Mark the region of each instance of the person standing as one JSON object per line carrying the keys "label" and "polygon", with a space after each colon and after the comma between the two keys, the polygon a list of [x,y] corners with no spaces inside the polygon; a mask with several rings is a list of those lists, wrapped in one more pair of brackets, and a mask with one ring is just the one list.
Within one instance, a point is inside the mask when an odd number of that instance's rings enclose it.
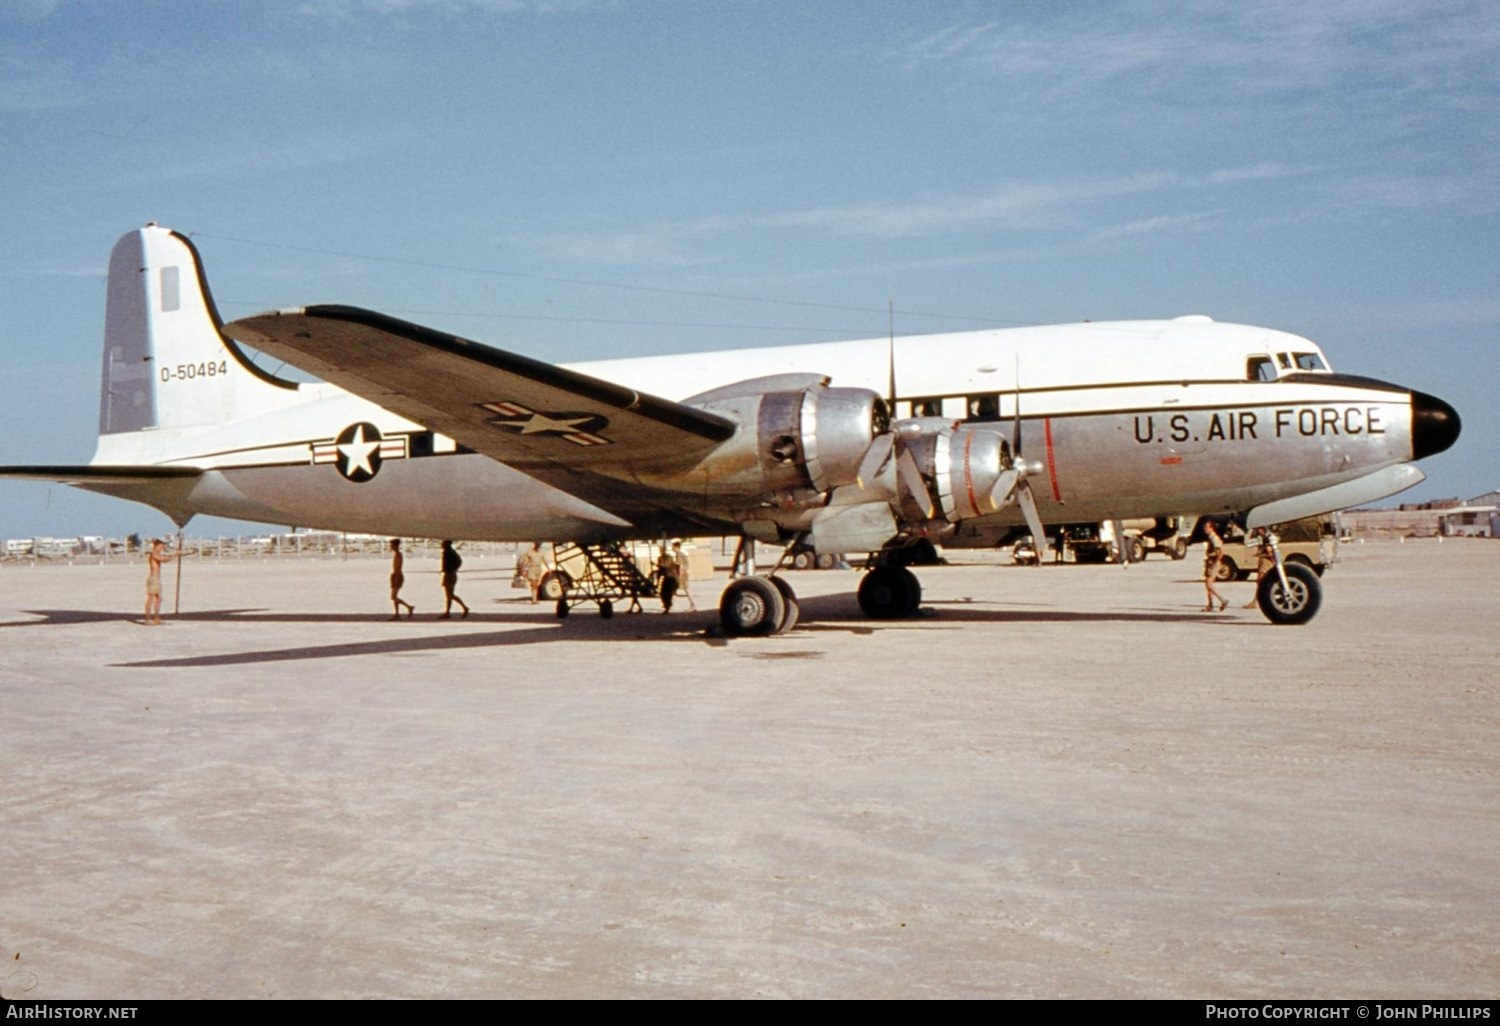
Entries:
{"label": "person standing", "polygon": [[1259,583],[1267,571],[1275,568],[1275,558],[1272,548],[1271,536],[1267,528],[1261,527],[1251,532],[1246,544],[1252,541],[1256,543],[1256,556],[1255,585],[1250,599],[1243,608],[1255,608],[1258,604]]}
{"label": "person standing", "polygon": [[469,608],[456,593],[456,584],[459,570],[462,565],[462,558],[454,548],[451,540],[444,540],[442,544],[441,573],[442,585],[445,597],[445,606],[440,618],[450,618],[452,603],[457,602],[463,610],[462,617],[466,618],[469,614]]}
{"label": "person standing", "polygon": [[404,556],[401,549],[401,542],[398,537],[390,540],[389,547],[392,553],[392,560],[390,576],[390,595],[393,605],[393,615],[390,620],[400,620],[401,607],[405,607],[409,620],[414,613],[414,605],[399,598],[399,593],[404,584]]}
{"label": "person standing", "polygon": [[547,571],[546,557],[541,552],[540,542],[532,544],[531,548],[521,556],[517,566],[517,571],[526,582],[530,592],[530,599],[533,604],[538,603],[539,587],[541,582]]}
{"label": "person standing", "polygon": [[164,549],[165,543],[161,538],[153,538],[148,555],[148,573],[145,585],[145,600],[144,621],[145,625],[163,625],[160,610],[162,594],[161,571],[165,553]]}
{"label": "person standing", "polygon": [[663,608],[663,613],[670,613],[678,584],[675,567],[675,560],[664,543],[660,548],[660,552],[656,567],[656,575],[658,586],[658,592]]}
{"label": "person standing", "polygon": [[690,590],[690,565],[688,559],[683,550],[681,541],[673,541],[672,546],[672,574],[676,583],[676,592],[688,600],[691,611],[696,611],[696,605]]}

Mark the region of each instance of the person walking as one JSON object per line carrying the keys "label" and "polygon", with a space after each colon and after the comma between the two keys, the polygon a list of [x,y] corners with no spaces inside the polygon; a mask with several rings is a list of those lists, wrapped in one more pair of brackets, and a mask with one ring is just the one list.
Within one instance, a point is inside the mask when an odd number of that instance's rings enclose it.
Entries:
{"label": "person walking", "polygon": [[463,561],[450,540],[444,540],[441,547],[442,551],[441,564],[442,583],[445,599],[444,611],[440,618],[450,618],[452,605],[456,602],[462,609],[462,617],[466,618],[470,611],[468,606],[456,593],[457,577]]}
{"label": "person walking", "polygon": [[1214,612],[1216,601],[1218,612],[1227,609],[1228,602],[1216,589],[1214,585],[1218,575],[1223,553],[1223,537],[1212,519],[1204,519],[1204,533],[1206,548],[1203,575],[1207,603],[1204,611]]}
{"label": "person walking", "polygon": [[401,607],[405,607],[409,620],[414,613],[414,605],[400,598],[400,591],[404,584],[404,556],[401,549],[401,542],[399,538],[392,538],[389,544],[392,557],[390,577],[390,596],[393,606],[393,615],[390,620],[400,620]]}
{"label": "person walking", "polygon": [[530,592],[530,599],[533,604],[538,602],[540,584],[547,571],[546,559],[541,550],[540,542],[534,544],[520,558],[517,565],[517,572],[525,580]]}

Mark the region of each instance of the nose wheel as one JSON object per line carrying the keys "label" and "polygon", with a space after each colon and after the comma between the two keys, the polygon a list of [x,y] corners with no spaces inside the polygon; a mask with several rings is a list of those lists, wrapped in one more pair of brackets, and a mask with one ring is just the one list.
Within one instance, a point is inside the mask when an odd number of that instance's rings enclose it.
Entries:
{"label": "nose wheel", "polygon": [[1257,605],[1271,623],[1279,625],[1299,625],[1310,621],[1320,609],[1322,587],[1318,575],[1310,568],[1298,562],[1287,562],[1283,564],[1286,580],[1285,588],[1274,568],[1262,574],[1257,586]]}

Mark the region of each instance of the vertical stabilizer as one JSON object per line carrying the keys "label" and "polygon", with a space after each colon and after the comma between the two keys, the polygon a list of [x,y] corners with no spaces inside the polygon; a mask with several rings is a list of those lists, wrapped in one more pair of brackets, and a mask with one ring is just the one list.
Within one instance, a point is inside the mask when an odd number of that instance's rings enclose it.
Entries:
{"label": "vertical stabilizer", "polygon": [[208,290],[196,249],[185,237],[154,224],[121,237],[111,255],[108,280],[100,416],[100,436],[209,426],[258,413],[284,402],[297,385],[270,376],[251,364],[237,344],[221,335],[221,323]]}

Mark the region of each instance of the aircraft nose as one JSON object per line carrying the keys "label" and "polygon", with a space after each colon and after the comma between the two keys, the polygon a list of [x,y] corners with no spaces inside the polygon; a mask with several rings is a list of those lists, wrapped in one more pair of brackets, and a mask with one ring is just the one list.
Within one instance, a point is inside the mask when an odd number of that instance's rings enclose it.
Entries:
{"label": "aircraft nose", "polygon": [[1461,420],[1456,410],[1446,402],[1428,394],[1412,391],[1412,439],[1413,459],[1420,459],[1445,451],[1453,445],[1461,432]]}

